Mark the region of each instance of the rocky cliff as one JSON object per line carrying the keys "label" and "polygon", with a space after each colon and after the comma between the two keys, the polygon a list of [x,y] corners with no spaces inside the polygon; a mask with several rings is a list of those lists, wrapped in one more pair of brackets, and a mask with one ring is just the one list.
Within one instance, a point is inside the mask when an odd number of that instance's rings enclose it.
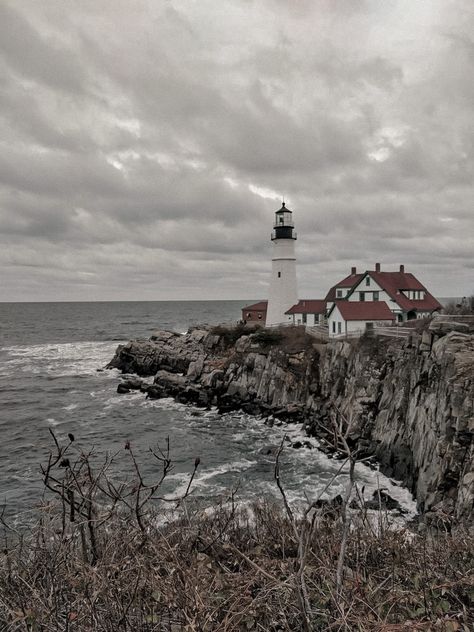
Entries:
{"label": "rocky cliff", "polygon": [[109,366],[142,376],[155,376],[153,385],[144,385],[137,379],[125,381],[119,389],[141,388],[151,397],[173,396],[179,400],[202,406],[217,405],[222,412],[239,408],[249,413],[275,417],[288,421],[305,420],[307,432],[319,438],[323,447],[331,443],[334,419],[338,416],[350,424],[350,444],[360,457],[376,456],[383,472],[400,480],[411,489],[421,510],[437,521],[472,521],[474,517],[474,335],[469,326],[437,321],[421,334],[415,333],[407,340],[375,338],[325,343],[315,340],[301,328],[256,331],[250,334],[242,329],[196,328],[183,335],[160,331],[146,341],[132,341],[118,349]]}

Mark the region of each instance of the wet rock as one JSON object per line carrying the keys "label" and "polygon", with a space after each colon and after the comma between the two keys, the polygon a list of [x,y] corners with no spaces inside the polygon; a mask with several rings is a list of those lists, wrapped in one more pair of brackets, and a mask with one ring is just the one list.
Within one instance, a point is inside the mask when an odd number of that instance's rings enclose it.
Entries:
{"label": "wet rock", "polygon": [[171,395],[175,395],[179,393],[187,387],[188,383],[187,379],[183,376],[172,373],[166,370],[159,370],[155,376],[154,383],[162,387],[167,392]]}
{"label": "wet rock", "polygon": [[375,491],[371,500],[365,502],[364,504],[365,508],[378,510],[379,509],[387,510],[389,511],[396,510],[400,512],[403,512],[402,508],[399,502],[391,497],[384,489],[380,489]]}
{"label": "wet rock", "polygon": [[239,399],[230,395],[226,394],[217,399],[217,403],[218,413],[222,414],[234,411],[239,409],[241,404]]}
{"label": "wet rock", "polygon": [[122,384],[125,388],[127,388],[131,390],[140,390],[143,384],[143,380],[139,378],[131,377],[123,381]]}
{"label": "wet rock", "polygon": [[151,385],[149,385],[146,390],[147,396],[148,398],[153,399],[159,399],[167,397],[168,395],[164,388],[162,386],[155,384]]}
{"label": "wet rock", "polygon": [[288,423],[293,422],[301,421],[303,417],[303,407],[293,404],[280,408],[276,408],[273,412],[274,417],[280,420]]}
{"label": "wet rock", "polygon": [[339,510],[342,506],[344,501],[342,495],[339,494],[334,497],[330,499],[319,499],[314,503],[314,507],[326,510],[335,511]]}
{"label": "wet rock", "polygon": [[241,407],[243,412],[253,416],[264,417],[268,417],[271,413],[271,407],[270,407],[258,400],[252,400],[243,403]]}
{"label": "wet rock", "polygon": [[275,456],[278,452],[279,446],[265,446],[261,448],[260,448],[258,452],[263,455],[268,456]]}
{"label": "wet rock", "polygon": [[121,394],[125,394],[130,392],[130,390],[126,385],[125,383],[119,383],[117,387],[117,393]]}

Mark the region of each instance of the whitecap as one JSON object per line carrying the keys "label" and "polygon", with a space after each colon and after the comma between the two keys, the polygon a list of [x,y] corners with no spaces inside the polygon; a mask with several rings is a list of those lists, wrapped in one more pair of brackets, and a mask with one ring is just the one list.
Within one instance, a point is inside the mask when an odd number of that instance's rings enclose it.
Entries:
{"label": "whitecap", "polygon": [[80,405],[77,403],[72,403],[68,405],[64,407],[63,406],[63,410],[67,411],[71,411],[76,409]]}

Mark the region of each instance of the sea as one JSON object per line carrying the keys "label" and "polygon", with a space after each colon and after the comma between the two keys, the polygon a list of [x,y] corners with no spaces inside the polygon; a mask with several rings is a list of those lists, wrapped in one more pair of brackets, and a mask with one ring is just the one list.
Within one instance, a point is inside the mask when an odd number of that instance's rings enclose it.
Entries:
{"label": "sea", "polygon": [[[344,490],[348,474],[339,461],[331,459],[318,449],[316,440],[310,439],[310,446],[294,449],[291,444],[307,439],[300,424],[269,427],[260,419],[238,413],[220,415],[215,409],[205,410],[176,403],[172,399],[148,400],[143,393],[116,394],[121,377],[117,370],[103,370],[119,345],[131,339],[148,338],[154,330],[165,329],[183,333],[191,326],[200,323],[218,324],[236,322],[244,301],[0,303],[0,504],[7,519],[19,524],[30,522],[43,498],[41,470],[54,446],[52,432],[60,443],[66,443],[68,433],[75,435],[74,453],[91,452],[97,466],[110,454],[116,454],[111,475],[122,481],[134,481],[134,470],[125,443],[130,442],[148,484],[159,477],[159,466],[149,450],[163,449],[169,444],[173,467],[167,478],[163,494],[173,497],[184,493],[197,456],[201,461],[192,485],[190,498],[207,508],[221,502],[235,489],[237,501],[249,504],[258,499],[281,499],[274,479],[275,451],[283,440],[285,446],[280,459],[281,478],[289,500],[296,508],[315,498],[335,479],[322,497],[333,497]],[[415,515],[415,504],[409,492],[397,482],[362,464],[357,464],[356,481],[368,500],[377,488],[383,487],[401,503],[407,517]]]}

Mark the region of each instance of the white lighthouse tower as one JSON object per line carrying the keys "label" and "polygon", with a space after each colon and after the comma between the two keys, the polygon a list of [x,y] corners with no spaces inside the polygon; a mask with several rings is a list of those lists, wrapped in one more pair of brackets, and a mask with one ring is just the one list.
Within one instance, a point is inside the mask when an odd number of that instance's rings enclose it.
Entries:
{"label": "white lighthouse tower", "polygon": [[292,217],[292,213],[282,202],[282,207],[275,214],[275,220],[271,238],[273,242],[272,273],[270,285],[266,319],[266,326],[290,322],[292,318],[284,313],[298,302],[297,295],[295,244],[297,238]]}

